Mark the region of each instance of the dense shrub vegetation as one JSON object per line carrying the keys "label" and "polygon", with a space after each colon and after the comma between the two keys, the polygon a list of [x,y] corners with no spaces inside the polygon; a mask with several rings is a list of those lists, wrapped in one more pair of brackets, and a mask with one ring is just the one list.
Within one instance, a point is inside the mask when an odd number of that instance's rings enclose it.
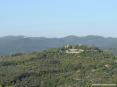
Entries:
{"label": "dense shrub vegetation", "polygon": [[[51,49],[46,51],[46,50],[42,52],[34,52],[30,54],[18,54],[10,56],[4,57],[0,57],[0,83],[1,87],[91,87],[91,84],[96,83],[117,83],[117,58],[110,53],[104,52],[97,48],[91,47],[93,48],[91,48],[80,46],[77,47],[78,49],[81,48],[85,51],[79,54],[69,54],[65,53],[65,49],[64,48],[60,49]],[[86,51],[87,49],[92,51]],[[97,50],[98,51],[93,51],[93,50]]]}

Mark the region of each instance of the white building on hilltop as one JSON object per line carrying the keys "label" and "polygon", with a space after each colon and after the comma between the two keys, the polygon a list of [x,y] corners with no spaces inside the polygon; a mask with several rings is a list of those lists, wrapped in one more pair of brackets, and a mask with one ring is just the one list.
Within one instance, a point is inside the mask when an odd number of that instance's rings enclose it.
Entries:
{"label": "white building on hilltop", "polygon": [[65,44],[66,53],[81,53],[85,51],[83,49],[75,48],[76,47],[68,44],[66,46]]}
{"label": "white building on hilltop", "polygon": [[67,52],[65,53],[81,53],[85,51],[81,49],[69,49],[65,51]]}

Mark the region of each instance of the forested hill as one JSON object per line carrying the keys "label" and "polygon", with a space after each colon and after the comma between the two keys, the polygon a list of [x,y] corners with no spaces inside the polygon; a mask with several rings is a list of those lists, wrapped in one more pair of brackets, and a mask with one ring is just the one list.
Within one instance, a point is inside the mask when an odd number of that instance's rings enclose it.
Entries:
{"label": "forested hill", "polygon": [[[28,54],[18,54],[10,56],[4,56],[0,57],[0,86],[3,87],[91,87],[92,84],[116,84],[117,82],[117,57],[114,56],[110,53],[105,52],[97,48],[89,48],[85,46],[78,46],[74,48],[69,47],[63,48],[51,49],[40,52],[35,52]],[[77,51],[77,54],[76,52],[72,53],[65,53],[68,51]]]}
{"label": "forested hill", "polygon": [[62,38],[53,38],[37,37],[33,37],[17,36],[11,36],[1,37],[0,40],[0,55],[8,55],[16,53],[21,53],[25,52],[28,53],[30,52],[42,50],[50,48],[54,48],[63,46],[67,44],[78,44],[89,45],[93,46],[92,45],[100,48],[109,49],[111,48],[112,51],[116,53],[117,53],[117,38],[107,38],[99,36],[93,36],[89,35],[91,36],[81,37],[73,36],[69,36]]}

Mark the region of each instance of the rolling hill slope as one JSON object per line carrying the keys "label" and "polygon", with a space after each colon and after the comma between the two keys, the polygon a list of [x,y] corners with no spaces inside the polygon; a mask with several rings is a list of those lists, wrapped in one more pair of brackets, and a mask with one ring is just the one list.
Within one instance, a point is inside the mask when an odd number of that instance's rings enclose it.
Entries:
{"label": "rolling hill slope", "polygon": [[[116,84],[117,82],[117,58],[114,56],[112,54],[101,51],[95,51],[90,48],[91,51],[90,52],[88,47],[80,47],[76,49],[83,49],[84,51],[81,53],[71,54],[65,53],[65,49],[64,48],[52,49],[40,52],[34,52],[29,54],[15,55],[3,57],[0,57],[0,85],[3,87],[48,87],[91,87],[92,84]],[[87,48],[88,51],[86,51]]]}

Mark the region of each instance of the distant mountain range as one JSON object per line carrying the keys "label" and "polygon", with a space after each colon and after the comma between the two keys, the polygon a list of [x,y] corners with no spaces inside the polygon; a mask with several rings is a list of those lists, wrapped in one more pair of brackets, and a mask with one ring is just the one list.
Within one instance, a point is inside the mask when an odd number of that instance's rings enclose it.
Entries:
{"label": "distant mountain range", "polygon": [[0,55],[8,55],[16,53],[20,53],[27,52],[25,53],[36,51],[44,50],[50,48],[62,47],[63,46],[67,44],[71,44],[73,45],[80,44],[90,46],[94,46],[98,47],[102,49],[115,49],[116,51],[117,47],[117,38],[107,38],[105,37],[92,35],[81,37],[70,35],[72,36],[69,36],[61,38],[54,38],[38,37],[33,37],[17,36],[11,36],[1,37],[0,40]]}

